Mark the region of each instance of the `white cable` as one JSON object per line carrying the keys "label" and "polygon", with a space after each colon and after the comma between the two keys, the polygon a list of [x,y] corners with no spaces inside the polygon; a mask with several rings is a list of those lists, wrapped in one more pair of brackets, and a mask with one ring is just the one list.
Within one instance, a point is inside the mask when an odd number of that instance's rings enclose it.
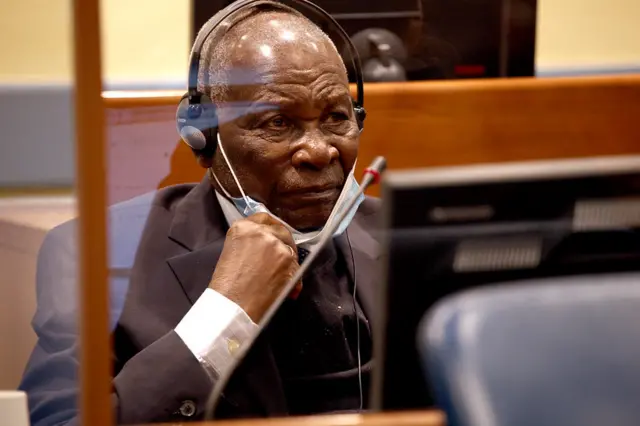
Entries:
{"label": "white cable", "polygon": [[[218,146],[222,154],[234,180],[243,198],[248,205],[249,203],[241,185],[227,156],[222,145],[219,132],[217,132],[217,138]],[[214,173],[214,176],[218,182],[217,178]]]}

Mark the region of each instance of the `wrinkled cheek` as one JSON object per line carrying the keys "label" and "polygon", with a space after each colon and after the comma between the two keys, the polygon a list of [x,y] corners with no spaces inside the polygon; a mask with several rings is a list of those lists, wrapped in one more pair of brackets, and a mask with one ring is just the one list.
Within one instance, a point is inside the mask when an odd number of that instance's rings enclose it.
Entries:
{"label": "wrinkled cheek", "polygon": [[239,153],[241,157],[240,161],[242,165],[243,181],[248,183],[246,190],[256,199],[268,205],[276,188],[279,177],[282,169],[280,156],[261,144],[251,143],[243,143]]}
{"label": "wrinkled cheek", "polygon": [[350,172],[357,158],[359,146],[359,137],[355,137],[350,140],[345,142],[338,148],[340,152],[340,157],[342,165],[346,175]]}

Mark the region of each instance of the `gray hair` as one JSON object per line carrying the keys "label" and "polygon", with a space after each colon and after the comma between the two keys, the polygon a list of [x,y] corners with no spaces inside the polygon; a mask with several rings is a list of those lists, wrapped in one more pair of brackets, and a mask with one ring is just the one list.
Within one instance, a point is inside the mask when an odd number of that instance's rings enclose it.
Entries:
{"label": "gray hair", "polygon": [[[263,13],[284,13],[296,18],[299,24],[307,26],[311,35],[324,39],[338,52],[337,48],[329,36],[310,20],[298,11],[277,1],[271,0],[265,0],[256,5],[234,13],[209,34],[202,46],[200,57],[198,76],[198,91],[207,94],[214,103],[219,104],[227,100],[231,84],[231,65],[233,52],[225,41],[225,37],[232,28],[249,19]],[[206,36],[210,29],[211,22],[218,19],[222,14],[227,13],[228,7],[219,12],[211,18],[207,22],[199,31],[196,41]],[[347,72],[345,67],[343,72]]]}

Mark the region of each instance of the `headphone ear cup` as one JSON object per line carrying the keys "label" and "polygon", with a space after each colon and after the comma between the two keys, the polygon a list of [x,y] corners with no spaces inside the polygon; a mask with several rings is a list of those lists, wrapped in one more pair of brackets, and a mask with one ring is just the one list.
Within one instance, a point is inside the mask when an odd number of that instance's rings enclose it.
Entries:
{"label": "headphone ear cup", "polygon": [[364,122],[366,118],[367,114],[365,108],[361,106],[354,100],[353,103],[353,107],[356,120],[360,131],[362,131],[364,127]]}
{"label": "headphone ear cup", "polygon": [[203,94],[200,97],[200,102],[202,109],[201,121],[202,125],[200,128],[206,138],[206,147],[200,154],[208,157],[212,157],[217,147],[217,140],[218,122],[216,105],[213,103],[207,95]]}
{"label": "headphone ear cup", "polygon": [[[176,128],[181,138],[197,155],[212,156],[216,148],[217,118],[215,106],[207,96],[199,93],[195,96],[191,96],[187,93],[181,99],[176,112]],[[197,99],[192,103],[191,99]]]}
{"label": "headphone ear cup", "polygon": [[206,137],[200,129],[198,125],[198,120],[201,115],[201,106],[198,104],[191,104],[189,98],[189,94],[185,94],[181,99],[178,105],[176,113],[176,129],[183,142],[196,151],[205,149],[206,145]]}

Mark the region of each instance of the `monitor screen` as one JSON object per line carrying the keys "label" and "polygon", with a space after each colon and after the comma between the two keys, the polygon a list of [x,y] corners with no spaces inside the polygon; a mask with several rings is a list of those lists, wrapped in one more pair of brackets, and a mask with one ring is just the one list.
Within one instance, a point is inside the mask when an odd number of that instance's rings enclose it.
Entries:
{"label": "monitor screen", "polygon": [[640,269],[640,156],[463,167],[388,173],[383,184],[384,220],[386,248],[384,280],[379,300],[384,317],[374,341],[376,365],[371,401],[377,409],[394,410],[424,408],[437,404],[428,385],[429,372],[422,369],[416,349],[416,329],[427,310],[438,300],[453,293],[477,286],[552,276],[591,274]]}

